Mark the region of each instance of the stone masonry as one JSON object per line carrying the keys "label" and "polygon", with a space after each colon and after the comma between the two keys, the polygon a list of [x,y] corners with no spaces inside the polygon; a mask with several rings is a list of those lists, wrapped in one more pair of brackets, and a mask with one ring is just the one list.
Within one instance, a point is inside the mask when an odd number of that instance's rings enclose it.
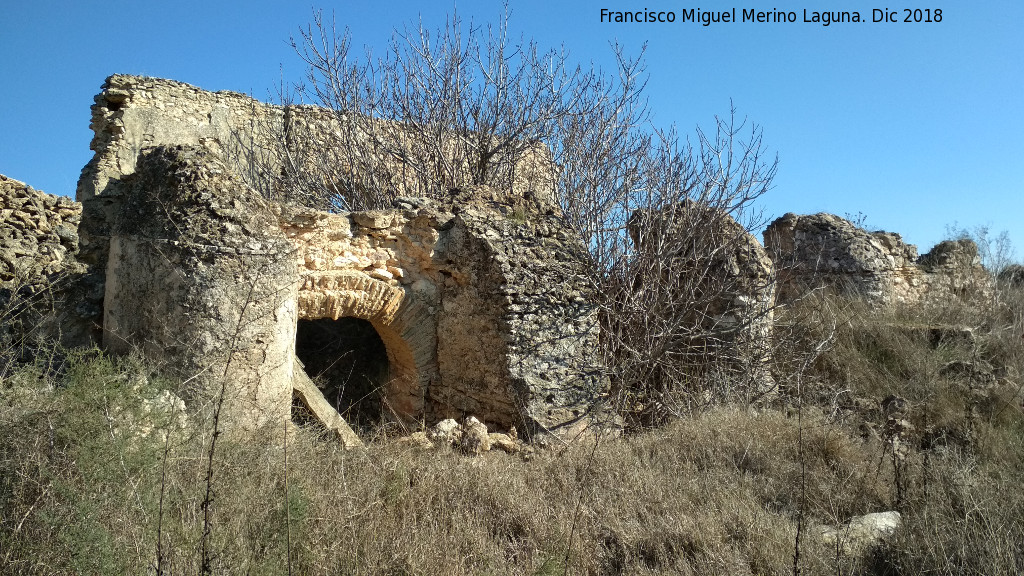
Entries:
{"label": "stone masonry", "polygon": [[46,277],[64,270],[66,264],[78,251],[78,230],[82,209],[80,205],[65,197],[44,193],[16,180],[0,175],[0,219],[4,224],[0,229],[0,288],[15,288],[28,285],[40,287],[48,282]]}
{"label": "stone masonry", "polygon": [[83,269],[76,259],[79,241],[78,229],[82,211],[81,205],[66,198],[35,190],[22,182],[0,175],[0,324],[0,343],[5,351],[12,345],[18,348],[31,343],[38,337],[57,337],[65,343],[74,343],[75,339],[68,329],[76,313],[73,306],[67,307],[65,290]]}
{"label": "stone masonry", "polygon": [[912,303],[927,298],[983,293],[989,289],[990,278],[977,259],[977,248],[971,240],[948,241],[940,243],[929,253],[919,258],[916,246],[904,243],[899,234],[881,231],[869,232],[838,216],[824,213],[804,216],[789,213],[773,221],[764,232],[765,246],[775,262],[779,277],[779,301],[790,301],[817,287],[826,286],[841,294],[862,297],[878,303]]}
{"label": "stone masonry", "polygon": [[[636,211],[629,222],[629,232],[639,253],[653,254],[651,261],[669,263],[665,273],[672,278],[672,299],[699,311],[686,323],[692,333],[680,347],[686,347],[697,363],[713,363],[717,369],[725,369],[744,382],[752,397],[775,393],[775,383],[768,369],[773,327],[773,312],[775,304],[775,274],[773,262],[756,238],[731,216],[717,209],[689,202],[672,205],[658,212]],[[694,229],[700,230],[699,235],[687,232]]]}
{"label": "stone masonry", "polygon": [[335,214],[266,203],[237,177],[217,155],[203,147],[173,146],[143,150],[134,174],[120,179],[120,209],[110,227],[104,322],[104,346],[116,350],[139,346],[153,361],[164,362],[209,395],[218,393],[216,382],[229,382],[229,413],[244,422],[260,424],[282,418],[291,400],[297,321],[348,318],[368,320],[386,346],[388,379],[381,383],[385,417],[409,424],[474,415],[494,427],[542,434],[583,423],[608,383],[597,357],[598,321],[579,268],[585,249],[550,215],[532,213],[521,219],[510,217],[489,202],[440,208],[423,199],[402,199],[398,209]]}
{"label": "stone masonry", "polygon": [[[517,429],[527,436],[574,432],[592,418],[610,384],[600,356],[597,302],[585,275],[586,247],[564,226],[550,190],[552,167],[540,149],[528,159],[508,192],[479,185],[445,192],[434,199],[400,195],[391,209],[328,213],[282,201],[259,180],[303,129],[319,135],[328,149],[339,121],[335,115],[312,107],[274,107],[231,92],[210,93],[176,81],[112,75],[93,105],[94,157],[83,170],[77,193],[80,204],[41,193],[0,175],[0,288],[47,289],[57,277],[67,277],[65,312],[48,320],[69,345],[101,342],[112,351],[138,350],[185,381],[191,401],[223,401],[227,420],[243,428],[281,421],[303,406],[348,444],[358,443],[339,414],[360,405],[380,419],[415,427],[474,416],[496,429]],[[770,346],[774,298],[786,302],[819,285],[880,302],[914,302],[930,296],[983,292],[990,282],[970,241],[943,242],[922,258],[896,234],[865,231],[834,215],[786,215],[765,230],[765,250],[729,217],[706,219],[717,276],[686,289],[717,294],[703,310],[694,334],[708,335],[703,350],[714,349],[755,379],[757,393],[774,388],[764,364]],[[662,249],[649,243],[667,228],[686,226],[696,207],[680,206],[667,213],[634,215],[629,228],[638,251]],[[685,249],[670,259],[677,277],[696,265]],[[415,183],[396,182],[398,192],[420,193]],[[263,174],[250,169],[261,155]]]}

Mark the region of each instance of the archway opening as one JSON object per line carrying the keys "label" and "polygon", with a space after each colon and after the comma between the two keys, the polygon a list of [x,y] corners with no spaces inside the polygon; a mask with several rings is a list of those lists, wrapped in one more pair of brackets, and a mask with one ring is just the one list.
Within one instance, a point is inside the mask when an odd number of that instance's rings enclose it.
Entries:
{"label": "archway opening", "polygon": [[336,320],[328,318],[298,321],[296,336],[296,355],[305,367],[305,371],[323,393],[326,400],[352,425],[359,428],[368,428],[377,425],[381,420],[383,403],[391,376],[391,368],[386,346],[377,331],[369,321],[352,317],[343,317]]}

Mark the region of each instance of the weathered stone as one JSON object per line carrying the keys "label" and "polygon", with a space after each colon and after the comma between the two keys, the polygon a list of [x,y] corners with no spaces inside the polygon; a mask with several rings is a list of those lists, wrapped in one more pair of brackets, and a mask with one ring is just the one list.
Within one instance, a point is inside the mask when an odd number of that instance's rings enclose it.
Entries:
{"label": "weathered stone", "polygon": [[999,280],[1011,286],[1018,287],[1024,286],[1024,266],[1017,264],[1011,264],[1013,265],[1006,266],[998,275]]}
{"label": "weathered stone", "polygon": [[834,527],[830,526],[823,526],[819,528],[820,537],[827,547],[847,556],[857,556],[865,554],[891,536],[898,530],[901,525],[902,518],[900,513],[895,511],[868,514],[852,518],[846,525]]}
{"label": "weathered stone", "polygon": [[[629,232],[639,251],[655,251],[657,261],[669,263],[666,271],[676,282],[667,288],[673,293],[673,300],[690,303],[695,293],[707,296],[689,319],[694,337],[687,338],[685,343],[696,362],[713,364],[747,380],[752,395],[771,394],[775,389],[775,383],[768,369],[775,300],[775,276],[773,264],[762,246],[747,230],[727,213],[692,202],[687,202],[669,207],[658,213],[638,211],[629,220]],[[695,238],[687,229],[700,225],[699,241],[674,241],[673,238]]]}
{"label": "weathered stone", "polygon": [[[79,202],[104,194],[111,182],[133,172],[140,152],[147,147],[164,144],[199,145],[223,156],[248,185],[270,196],[279,197],[275,179],[281,173],[286,150],[291,161],[302,163],[310,151],[315,156],[309,171],[327,179],[351,169],[348,155],[333,159],[329,152],[338,147],[339,118],[333,111],[311,106],[278,106],[263,103],[243,94],[229,91],[209,92],[187,84],[171,80],[124,75],[112,75],[106,79],[101,92],[94,98],[91,127],[95,133],[90,148],[97,153],[83,170],[76,190]],[[498,202],[509,205],[527,203],[530,211],[546,212],[558,210],[553,194],[554,169],[550,153],[542,144],[524,153],[516,162],[511,188],[508,192],[490,190]],[[397,176],[389,183],[400,196],[420,197],[447,191],[425,188],[420,179],[402,177],[403,169],[388,170]],[[413,131],[404,131],[399,123],[380,122],[380,126],[387,126],[385,134],[398,139],[415,137]],[[331,165],[337,171],[324,173],[325,165]]]}
{"label": "weathered stone", "polygon": [[[0,223],[0,238],[4,239],[0,244],[0,288],[20,288],[24,286],[46,287],[51,284],[53,275],[75,271],[77,263],[74,258],[78,250],[77,228],[81,217],[81,205],[33,189],[25,183],[0,175],[0,209],[3,217]],[[58,213],[53,209],[59,205],[65,209]]]}
{"label": "weathered stone", "polygon": [[125,180],[125,195],[112,230],[104,294],[104,346],[115,353],[138,349],[153,362],[189,382],[194,397],[224,404],[223,421],[233,426],[251,427],[286,419],[291,407],[296,314],[293,248],[278,227],[270,207],[209,152],[198,148],[160,147],[146,151],[139,160],[137,172]]}
{"label": "weathered stone", "polygon": [[428,433],[428,438],[452,446],[457,445],[462,435],[462,428],[455,419],[447,418],[438,422]]}
{"label": "weathered stone", "polygon": [[989,277],[977,260],[977,248],[968,240],[942,242],[931,252],[918,259],[916,246],[905,244],[899,234],[881,231],[869,232],[838,216],[825,213],[803,216],[790,213],[774,221],[764,232],[765,245],[775,263],[779,276],[779,300],[786,302],[796,299],[814,289],[825,286],[840,294],[865,298],[870,301],[884,304],[916,302],[927,296],[939,298],[982,293],[988,289]]}
{"label": "weathered stone", "polygon": [[[286,415],[293,389],[308,403],[322,404],[294,384],[295,322],[335,322],[359,318],[382,343],[383,364],[369,381],[368,393],[379,394],[378,415],[410,424],[473,413],[503,430],[516,425],[535,436],[587,421],[592,405],[608,385],[597,355],[598,319],[577,272],[585,253],[580,243],[563,234],[556,216],[540,215],[530,224],[507,219],[498,211],[471,208],[455,214],[431,208],[335,214],[266,203],[207,148],[175,146],[144,150],[133,174],[118,181],[118,200],[107,213],[114,223],[95,226],[91,238],[108,245],[105,272],[104,345],[115,352],[139,346],[151,360],[168,365],[199,390],[215,394],[222,375],[236,401],[227,403],[239,421],[257,425]],[[331,394],[344,394],[345,381],[322,382]],[[313,410],[318,420],[333,430],[335,417]],[[329,396],[328,403],[339,408],[341,396]],[[333,367],[344,359],[316,363]]]}
{"label": "weathered stone", "polygon": [[[244,276],[240,261],[276,270],[261,287],[274,292],[260,299],[259,314],[273,302],[285,308],[261,327],[262,337],[246,339],[267,352],[267,359],[254,362],[247,377],[263,373],[268,381],[255,390],[276,398],[284,380],[291,388],[291,359],[283,343],[295,339],[295,328],[285,327],[293,313],[301,323],[353,319],[370,323],[386,350],[386,361],[375,387],[386,416],[410,424],[474,413],[500,429],[518,426],[530,436],[586,424],[592,405],[609,384],[597,353],[598,320],[578,270],[587,254],[580,240],[565,230],[550,192],[551,163],[544,154],[528,154],[509,191],[478,187],[446,193],[448,204],[409,196],[399,197],[394,210],[332,214],[286,205],[266,205],[246,183],[264,185],[247,170],[254,150],[272,151],[286,141],[277,133],[301,126],[324,138],[316,144],[329,149],[333,113],[309,107],[278,108],[230,92],[210,93],[174,81],[112,75],[93,106],[94,158],[83,171],[78,190],[88,220],[80,229],[83,259],[91,266],[90,297],[81,299],[82,313],[104,309],[104,341],[114,349],[130,345],[167,350],[164,359],[185,371],[208,365],[202,358],[226,342],[227,302],[240,303],[245,278],[228,279],[225,269]],[[155,285],[162,274],[164,293],[146,298],[143,284]],[[195,339],[199,345],[172,344],[170,332]],[[144,186],[161,194],[159,202],[141,201]],[[193,325],[181,325],[197,307],[206,315]],[[158,263],[157,244],[170,262]],[[134,307],[144,313],[133,319],[128,311]],[[287,253],[291,269],[278,260]],[[265,195],[278,195],[279,190],[260,190]],[[399,194],[419,190],[400,186]],[[165,201],[167,214],[157,209]]]}
{"label": "weathered stone", "polygon": [[10,350],[12,346],[26,350],[23,346],[41,339],[51,341],[58,340],[68,346],[82,344],[74,303],[80,300],[76,286],[86,267],[78,260],[79,242],[77,231],[82,212],[82,206],[62,197],[58,197],[36,190],[22,182],[0,175],[0,291],[0,341],[4,350]]}
{"label": "weathered stone", "polygon": [[490,445],[492,450],[496,449],[501,450],[509,454],[514,454],[518,453],[522,450],[522,446],[509,434],[497,433],[490,433],[489,436]]}
{"label": "weathered stone", "polygon": [[469,455],[479,455],[491,449],[491,441],[486,426],[473,416],[469,416],[464,422],[462,426],[463,432],[459,444],[460,449],[465,453]]}
{"label": "weathered stone", "polygon": [[418,431],[406,436],[402,436],[395,440],[397,444],[421,450],[431,450],[435,448],[433,443],[429,438],[427,431]]}

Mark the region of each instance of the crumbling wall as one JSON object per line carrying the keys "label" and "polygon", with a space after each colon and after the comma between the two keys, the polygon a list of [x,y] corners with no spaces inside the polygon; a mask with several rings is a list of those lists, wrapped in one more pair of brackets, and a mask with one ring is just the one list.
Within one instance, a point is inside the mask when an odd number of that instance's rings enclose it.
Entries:
{"label": "crumbling wall", "polygon": [[9,289],[30,286],[41,288],[49,284],[53,275],[64,272],[75,265],[74,257],[78,250],[78,230],[82,209],[80,205],[65,197],[52,195],[35,189],[22,182],[0,175],[0,287]]}
{"label": "crumbling wall", "polygon": [[[121,179],[135,172],[138,155],[147,147],[161,145],[199,145],[217,154],[247,184],[270,199],[288,198],[293,191],[278,189],[288,183],[280,178],[286,161],[304,166],[310,180],[326,180],[361,167],[340,164],[344,159],[334,158],[341,131],[352,129],[339,123],[339,116],[332,111],[310,106],[274,106],[235,92],[209,92],[177,81],[115,74],[107,79],[92,108],[93,139],[90,145],[96,154],[82,170],[77,189],[77,199],[84,204],[84,224],[81,228],[81,258],[92,270],[82,282],[83,301],[81,306],[85,322],[98,324],[102,306],[104,270],[108,257],[109,225],[120,211]],[[553,193],[553,167],[548,150],[539,143],[515,165],[514,185],[507,191],[488,190],[491,197],[523,211],[558,212]],[[399,164],[383,171],[393,178],[388,188],[398,194],[438,194],[439,190],[427,189],[416,178],[406,178]],[[390,128],[383,132],[401,140],[411,139],[397,123],[385,123]]]}
{"label": "crumbling wall", "polygon": [[438,363],[445,389],[436,397],[453,417],[452,408],[471,414],[493,396],[504,401],[483,413],[502,425],[515,424],[531,434],[547,430],[562,430],[586,422],[600,396],[608,389],[608,378],[600,356],[598,312],[584,269],[586,253],[581,241],[554,215],[531,213],[506,215],[489,203],[464,204],[447,234],[442,255],[448,267],[442,270],[444,278],[442,304],[438,325]]}
{"label": "crumbling wall", "polygon": [[724,211],[695,202],[684,202],[668,206],[660,211],[636,211],[627,225],[639,259],[662,264],[662,278],[644,280],[662,283],[672,304],[687,312],[674,353],[679,357],[690,357],[695,365],[704,365],[729,372],[732,378],[744,383],[752,396],[775,393],[775,382],[769,371],[769,364],[775,301],[776,279],[773,263],[760,243],[738,222]]}
{"label": "crumbling wall", "polygon": [[557,431],[584,422],[608,383],[598,357],[596,313],[580,269],[585,250],[554,215],[530,213],[512,218],[485,201],[475,206],[437,206],[425,199],[400,199],[397,209],[333,214],[289,205],[270,204],[240,180],[222,160],[202,146],[143,149],[135,173],[120,180],[118,210],[111,225],[105,284],[104,345],[115,352],[134,347],[194,385],[193,397],[212,398],[225,391],[229,416],[247,426],[284,418],[291,404],[297,321],[348,318],[367,320],[385,344],[390,378],[383,392],[384,416],[410,424],[474,415],[496,428],[517,428],[527,434]]}
{"label": "crumbling wall", "polygon": [[80,299],[70,292],[84,268],[77,258],[79,246],[78,227],[82,210],[81,206],[65,197],[51,195],[37,190],[21,182],[0,175],[0,325],[0,350],[15,351],[25,359],[31,357],[34,344],[39,339],[60,341],[70,345],[77,344],[76,305]]}
{"label": "crumbling wall", "polygon": [[858,297],[885,304],[917,302],[926,297],[941,298],[987,290],[988,276],[977,260],[977,249],[970,240],[940,243],[932,252],[919,258],[914,245],[904,243],[899,234],[881,231],[869,232],[838,216],[825,213],[804,216],[788,213],[770,224],[764,233],[765,244],[779,272],[779,299],[790,302],[817,287],[826,286],[840,294]]}
{"label": "crumbling wall", "polygon": [[[297,300],[300,319],[355,317],[370,321],[387,347],[393,375],[385,400],[391,413],[406,421],[436,421],[473,415],[494,427],[507,429],[514,426],[528,434],[560,430],[588,420],[595,401],[609,385],[598,356],[596,311],[580,270],[584,255],[583,245],[553,215],[520,212],[505,205],[505,214],[488,200],[442,206],[425,199],[400,198],[394,210],[332,214],[287,206],[280,208],[280,226],[297,248],[300,283]],[[487,198],[492,191],[473,190],[473,198]]]}
{"label": "crumbling wall", "polygon": [[286,419],[291,405],[296,313],[294,248],[278,227],[270,206],[211,153],[203,148],[178,146],[147,149],[140,154],[136,172],[123,180],[120,210],[111,226],[109,257],[106,270],[103,344],[114,353],[138,348],[153,363],[182,378],[192,400],[223,403],[222,419],[231,427],[250,427]]}
{"label": "crumbling wall", "polygon": [[[312,179],[334,177],[336,170],[357,170],[360,166],[332,167],[350,157],[331,156],[344,134],[355,129],[340,123],[340,117],[330,110],[311,106],[280,106],[263,103],[243,94],[228,91],[210,92],[178,81],[126,75],[111,75],[105,82],[92,107],[91,129],[95,132],[90,147],[97,153],[83,170],[77,187],[77,200],[82,201],[104,194],[110,182],[133,172],[138,155],[144,148],[159,145],[202,145],[221,155],[246,183],[270,197],[286,195],[288,191],[269,189],[286,162],[296,164],[309,171]],[[497,192],[508,199],[527,199],[541,210],[558,210],[553,191],[554,169],[549,151],[542,144],[535,144],[515,164],[511,190]],[[396,160],[388,172],[401,176],[387,183],[397,195],[422,196],[444,192],[424,188],[422,181],[403,175],[402,164]],[[380,134],[401,142],[397,146],[415,150],[415,133],[394,122],[374,121],[385,128]]]}

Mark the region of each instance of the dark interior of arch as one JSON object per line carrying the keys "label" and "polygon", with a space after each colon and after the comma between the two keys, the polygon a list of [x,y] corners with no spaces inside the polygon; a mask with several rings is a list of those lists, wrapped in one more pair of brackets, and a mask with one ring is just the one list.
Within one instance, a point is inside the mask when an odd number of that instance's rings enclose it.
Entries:
{"label": "dark interior of arch", "polygon": [[358,318],[345,317],[336,319],[298,320],[296,336],[296,354],[304,365],[306,373],[318,386],[326,398],[351,425],[359,427],[371,427],[379,422],[382,412],[382,401],[390,375],[390,370],[386,347],[370,322]]}

